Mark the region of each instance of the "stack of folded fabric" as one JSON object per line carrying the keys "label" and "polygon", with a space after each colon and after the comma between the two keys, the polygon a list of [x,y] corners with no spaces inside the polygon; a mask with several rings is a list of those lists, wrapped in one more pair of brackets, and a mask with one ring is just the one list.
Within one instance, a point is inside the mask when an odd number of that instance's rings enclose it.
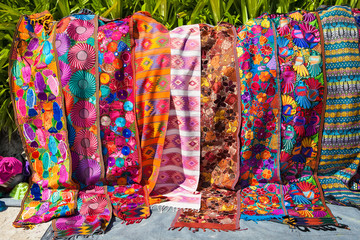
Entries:
{"label": "stack of folded fabric", "polygon": [[29,188],[13,226],[31,228],[36,224],[52,220],[55,237],[59,238],[100,233],[106,230],[113,215],[128,224],[137,223],[151,215],[150,206],[173,207],[179,211],[169,229],[184,228],[222,230],[238,230],[240,219],[257,221],[270,220],[281,222],[292,226],[327,230],[345,226],[338,222],[324,202],[359,207],[359,119],[360,87],[359,23],[360,11],[348,7],[336,6],[313,12],[299,11],[283,14],[265,14],[244,24],[237,29],[229,23],[219,23],[216,27],[205,24],[182,26],[170,31],[144,11],[122,19],[105,19],[85,10],[56,22],[49,12],[21,17],[18,23],[10,56],[9,72],[11,92],[18,127],[32,172]]}

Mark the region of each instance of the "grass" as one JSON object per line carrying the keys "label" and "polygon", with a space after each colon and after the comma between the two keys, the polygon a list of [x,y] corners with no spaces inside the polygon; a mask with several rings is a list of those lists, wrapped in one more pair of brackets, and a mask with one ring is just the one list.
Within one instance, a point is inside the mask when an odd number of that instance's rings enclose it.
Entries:
{"label": "grass", "polygon": [[199,23],[208,23],[214,25],[221,21],[228,22],[236,26],[238,26],[250,19],[258,16],[263,12],[276,13],[274,12],[283,13],[301,9],[313,11],[322,5],[348,5],[354,8],[360,8],[360,0],[231,0],[227,1],[217,0],[201,0],[197,1],[191,0],[3,0],[0,4],[0,116],[0,131],[5,131],[10,138],[12,132],[16,130],[13,114],[13,109],[11,105],[7,71],[8,65],[8,58],[13,35],[17,21],[22,14],[30,14],[49,10],[53,15],[55,19],[60,19],[83,8],[87,8],[104,17],[112,19],[125,17],[137,11],[146,11],[152,14],[155,19],[164,24],[167,28],[172,29],[178,26]]}

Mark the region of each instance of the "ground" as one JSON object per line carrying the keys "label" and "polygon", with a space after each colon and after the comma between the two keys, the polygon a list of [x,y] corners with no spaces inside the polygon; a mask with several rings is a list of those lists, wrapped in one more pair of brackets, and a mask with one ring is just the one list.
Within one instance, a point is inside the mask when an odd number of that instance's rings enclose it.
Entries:
{"label": "ground", "polygon": [[34,229],[30,230],[25,230],[21,228],[13,228],[12,223],[18,214],[20,210],[20,207],[8,207],[4,212],[0,212],[0,240],[36,240],[41,239],[41,238],[51,223],[51,222],[46,223],[37,225]]}

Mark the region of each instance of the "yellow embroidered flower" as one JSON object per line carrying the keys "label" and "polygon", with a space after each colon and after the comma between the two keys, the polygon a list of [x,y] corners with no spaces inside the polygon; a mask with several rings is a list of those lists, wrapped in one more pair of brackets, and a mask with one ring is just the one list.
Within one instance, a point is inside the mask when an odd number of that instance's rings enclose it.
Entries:
{"label": "yellow embroidered flower", "polygon": [[264,19],[261,23],[261,26],[265,28],[269,28],[270,26],[270,21],[268,19]]}
{"label": "yellow embroidered flower", "polygon": [[237,55],[239,58],[242,54],[243,56],[244,51],[242,47],[238,47],[237,50]]}
{"label": "yellow embroidered flower", "polygon": [[246,131],[245,136],[246,139],[252,140],[254,137],[253,131],[250,129]]}
{"label": "yellow embroidered flower", "polygon": [[249,26],[253,26],[255,23],[253,19],[250,20],[245,24]]}
{"label": "yellow embroidered flower", "polygon": [[253,74],[250,72],[249,71],[246,75],[246,79],[248,79],[252,78]]}

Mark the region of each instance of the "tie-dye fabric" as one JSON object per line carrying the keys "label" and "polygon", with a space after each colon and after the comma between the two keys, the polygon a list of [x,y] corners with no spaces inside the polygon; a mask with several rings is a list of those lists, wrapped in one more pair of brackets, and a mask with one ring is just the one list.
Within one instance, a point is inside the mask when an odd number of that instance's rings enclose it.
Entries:
{"label": "tie-dye fabric", "polygon": [[135,105],[137,122],[141,144],[142,170],[142,179],[147,186],[149,193],[153,190],[157,180],[159,172],[167,127],[169,114],[170,96],[170,53],[170,38],[168,30],[161,24],[156,21],[146,12],[139,12],[132,16],[133,22],[132,35],[134,39],[134,55],[135,61],[133,70],[136,81]]}
{"label": "tie-dye fabric", "polygon": [[77,214],[68,218],[60,218],[53,221],[53,228],[55,233],[55,237],[66,237],[76,235],[88,235],[104,231],[109,223],[111,216],[111,206],[106,187],[103,186],[105,174],[101,149],[99,117],[99,84],[97,42],[98,18],[96,15],[77,14],[62,19],[57,25],[56,46],[60,69],[66,108],[66,115],[68,123],[68,136],[71,149],[72,165],[74,171],[73,178],[80,183],[80,190],[77,204],[78,210]]}
{"label": "tie-dye fabric", "polygon": [[141,180],[141,153],[139,137],[137,127],[135,107],[135,81],[133,75],[132,43],[130,33],[130,29],[131,17],[126,19],[113,21],[99,27],[98,32],[99,65],[100,83],[100,123],[102,143],[102,150],[106,167],[106,178],[108,186],[108,192],[113,207],[113,211],[116,216],[128,222],[130,222],[148,217],[150,214],[148,202],[148,195],[145,188],[139,184]]}
{"label": "tie-dye fabric", "polygon": [[159,174],[152,196],[155,197],[166,197],[167,200],[159,205],[181,208],[200,209],[200,194],[196,193],[200,172],[200,104],[201,86],[201,46],[199,25],[191,25],[176,28],[170,32],[171,44],[171,67],[170,104],[169,121],[165,139],[165,144]]}
{"label": "tie-dye fabric", "polygon": [[71,159],[67,139],[66,121],[63,106],[63,98],[61,92],[59,69],[56,62],[56,55],[54,51],[56,25],[53,21],[52,15],[47,12],[21,17],[17,26],[10,55],[9,73],[10,89],[14,110],[16,122],[32,173],[30,187],[23,200],[21,210],[14,223],[15,227],[31,228],[33,224],[45,222],[57,217],[64,217],[74,214],[76,207],[76,198],[78,186],[71,181]]}
{"label": "tie-dye fabric", "polygon": [[213,27],[206,25],[200,25],[201,37],[202,64],[201,87],[201,158],[200,167],[201,173],[200,177],[199,190],[201,194],[201,207],[199,211],[189,211],[179,210],[172,225],[173,228],[180,228],[184,227],[195,228],[227,230],[234,230],[239,229],[239,219],[240,201],[238,192],[234,189],[239,177],[239,138],[240,124],[239,120],[240,107],[238,95],[239,83],[238,79],[236,51],[236,32],[232,25],[226,23],[222,23],[217,26]]}
{"label": "tie-dye fabric", "polygon": [[359,44],[359,36],[358,27],[355,20],[359,18],[357,15],[354,20],[352,13],[351,8],[344,6],[335,6],[319,12],[324,33],[324,42],[326,62],[326,72],[328,83],[327,91],[328,91],[326,108],[321,157],[319,168],[319,179],[325,194],[325,198],[330,201],[348,205],[360,207],[360,195],[358,181],[356,180],[360,157],[360,128],[358,123],[360,119],[358,107],[360,102],[360,67]]}

